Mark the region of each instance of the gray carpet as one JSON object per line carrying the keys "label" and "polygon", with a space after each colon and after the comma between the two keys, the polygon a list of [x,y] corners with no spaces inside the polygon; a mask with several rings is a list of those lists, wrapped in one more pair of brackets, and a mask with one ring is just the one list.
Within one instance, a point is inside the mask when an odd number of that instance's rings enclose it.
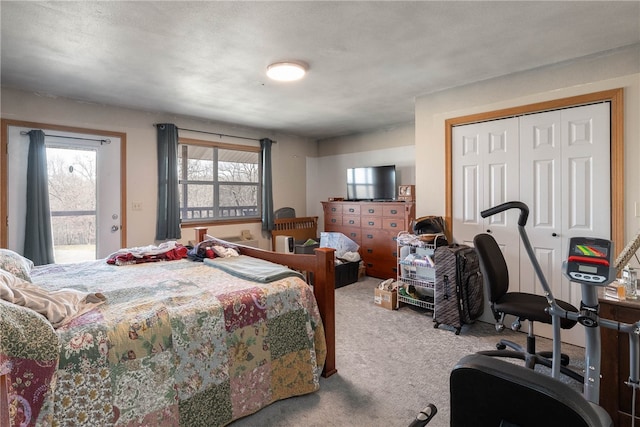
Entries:
{"label": "gray carpet", "polygon": [[[498,338],[506,338],[524,344],[527,336],[523,333],[515,333],[508,329],[498,336],[492,324],[478,322],[463,327],[460,335],[455,335],[454,329],[443,325],[435,330],[430,312],[406,305],[396,311],[386,310],[373,304],[374,289],[381,280],[372,278],[365,278],[360,281],[336,290],[336,362],[338,373],[328,378],[322,378],[319,392],[277,402],[252,415],[232,423],[232,427],[261,426],[295,427],[302,426],[407,426],[427,403],[434,403],[439,411],[428,427],[444,427],[449,425],[449,373],[459,359],[468,354],[483,350],[493,350]],[[584,356],[582,348],[564,344],[562,350],[571,357],[571,366],[580,371]],[[550,340],[538,339],[538,350],[551,348]]]}

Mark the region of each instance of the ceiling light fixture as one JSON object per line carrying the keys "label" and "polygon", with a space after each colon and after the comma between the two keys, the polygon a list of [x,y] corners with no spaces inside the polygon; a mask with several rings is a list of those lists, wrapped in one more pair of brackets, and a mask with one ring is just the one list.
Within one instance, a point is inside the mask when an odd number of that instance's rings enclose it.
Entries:
{"label": "ceiling light fixture", "polygon": [[282,81],[294,81],[303,78],[307,70],[306,64],[298,62],[280,62],[269,65],[267,68],[267,76],[273,80]]}

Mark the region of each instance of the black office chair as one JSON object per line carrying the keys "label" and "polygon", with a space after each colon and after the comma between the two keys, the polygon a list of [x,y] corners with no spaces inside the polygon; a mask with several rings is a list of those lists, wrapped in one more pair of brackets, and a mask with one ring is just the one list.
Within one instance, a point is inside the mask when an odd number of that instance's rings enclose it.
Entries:
{"label": "black office chair", "polygon": [[450,374],[450,427],[485,426],[536,427],[542,426],[603,427],[612,427],[613,423],[608,413],[601,407],[587,400],[577,391],[568,385],[548,376],[505,361],[477,354],[473,354],[464,357],[459,361]]}
{"label": "black office chair", "polygon": [[[514,315],[516,319],[512,326],[512,330],[520,330],[521,321],[528,320],[528,331],[526,348],[508,340],[500,340],[496,346],[498,350],[478,352],[489,356],[515,358],[523,360],[526,367],[533,369],[537,363],[552,368],[552,351],[536,352],[535,336],[533,329],[533,322],[552,323],[552,316],[546,311],[549,307],[546,297],[534,294],[518,292],[509,292],[509,275],[507,265],[502,252],[494,238],[488,234],[480,234],[474,237],[474,245],[479,257],[480,265],[492,310],[496,321],[496,328],[500,333],[504,328],[504,321],[505,315]],[[561,357],[561,372],[578,381],[583,381],[583,376],[565,366],[569,364],[569,357],[563,353]],[[579,312],[574,306],[561,300],[556,300],[557,304],[565,310]],[[560,325],[562,329],[571,329],[577,322],[567,319],[562,319]]]}

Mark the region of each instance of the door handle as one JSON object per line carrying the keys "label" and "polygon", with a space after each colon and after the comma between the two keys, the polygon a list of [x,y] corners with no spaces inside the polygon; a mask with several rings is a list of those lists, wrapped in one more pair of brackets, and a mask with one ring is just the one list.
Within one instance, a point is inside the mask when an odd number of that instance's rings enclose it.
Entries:
{"label": "door handle", "polygon": [[113,225],[111,228],[111,232],[114,233],[120,230],[120,226],[116,225]]}
{"label": "door handle", "polygon": [[553,232],[552,235],[552,237],[558,237],[559,235],[557,233]]}

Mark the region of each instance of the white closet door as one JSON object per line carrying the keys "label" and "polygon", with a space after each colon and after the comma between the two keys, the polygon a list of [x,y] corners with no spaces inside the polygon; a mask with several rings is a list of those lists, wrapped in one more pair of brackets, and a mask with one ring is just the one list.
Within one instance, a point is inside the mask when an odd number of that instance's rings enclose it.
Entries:
{"label": "white closet door", "polygon": [[[521,172],[520,191],[520,200],[529,206],[530,213],[526,229],[535,254],[554,295],[560,298],[562,294],[562,273],[561,268],[563,256],[561,206],[562,192],[562,168],[561,111],[553,111],[520,117]],[[543,294],[543,289],[535,273],[525,250],[521,246],[520,251],[521,264],[520,269],[520,292]]]}
{"label": "white closet door", "polygon": [[[521,155],[521,198],[531,209],[527,230],[535,253],[555,297],[579,307],[581,299],[581,287],[567,280],[562,273],[562,263],[567,256],[569,239],[578,236],[610,239],[611,220],[610,215],[610,112],[608,102],[525,116],[520,119]],[[542,290],[525,251],[521,247],[520,282],[520,291],[542,294]],[[563,341],[584,346],[584,328],[578,325],[572,329],[563,332]],[[552,336],[551,328],[541,324],[537,329],[538,334],[548,337]]]}
{"label": "white closet door", "polygon": [[[562,110],[563,170],[563,222],[564,226],[563,253],[568,254],[568,244],[571,237],[584,236],[611,239],[611,214],[610,125],[610,103],[601,103],[592,105]],[[574,285],[562,297],[575,302],[579,301],[580,293],[579,286]]]}
{"label": "white closet door", "polygon": [[483,230],[483,220],[480,216],[481,207],[483,203],[484,189],[482,181],[484,174],[481,147],[481,138],[482,130],[480,125],[457,126],[453,130],[452,154],[453,158],[452,176],[453,194],[453,227],[455,241],[462,244],[471,244],[474,236]]}
{"label": "white closet door", "polygon": [[[530,208],[527,231],[535,253],[555,297],[579,306],[581,297],[579,285],[571,284],[562,274],[561,265],[567,254],[569,238],[576,236],[610,238],[610,118],[609,103],[597,104],[455,127],[452,136],[453,224],[454,238],[457,243],[471,244],[475,235],[489,230],[503,250],[509,270],[511,290],[542,294],[542,289],[529,260],[519,241],[516,210],[484,220],[480,216],[480,211],[510,200],[524,201]],[[580,326],[568,331],[563,331],[563,341],[584,346],[584,332]],[[551,337],[550,328],[540,324],[535,331],[541,335]],[[492,321],[491,316],[483,315],[482,320]]]}
{"label": "white closet door", "polygon": [[[508,201],[518,200],[519,186],[519,171],[518,118],[512,118],[461,126],[453,128],[453,145],[452,149],[453,159],[453,222],[454,238],[455,242],[473,246],[473,238],[480,233],[490,232],[502,249],[511,275],[517,279],[519,272],[519,237],[517,230],[518,211],[512,210],[484,219],[480,215],[481,211]],[[494,321],[487,302],[482,320],[490,322]]]}

